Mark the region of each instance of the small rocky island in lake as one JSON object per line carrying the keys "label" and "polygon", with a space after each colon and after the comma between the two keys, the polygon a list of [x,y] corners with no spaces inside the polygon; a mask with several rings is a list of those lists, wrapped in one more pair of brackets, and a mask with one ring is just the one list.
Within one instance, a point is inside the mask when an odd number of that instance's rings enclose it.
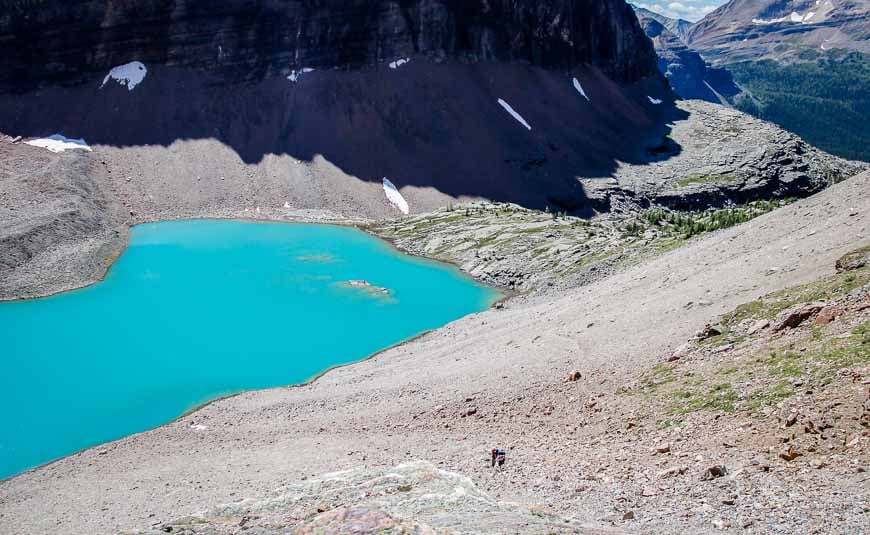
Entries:
{"label": "small rocky island in lake", "polygon": [[374,285],[365,280],[350,280],[343,283],[341,285],[353,288],[362,289],[373,295],[389,295],[392,293],[388,288]]}

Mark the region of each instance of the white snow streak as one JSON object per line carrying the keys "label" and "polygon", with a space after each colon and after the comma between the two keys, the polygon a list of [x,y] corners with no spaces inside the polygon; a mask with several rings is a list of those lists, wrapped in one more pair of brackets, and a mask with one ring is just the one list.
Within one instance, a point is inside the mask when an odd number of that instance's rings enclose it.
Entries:
{"label": "white snow streak", "polygon": [[298,71],[296,70],[292,70],[290,75],[286,77],[289,80],[294,83],[295,83],[301,78],[302,74],[306,74],[314,71],[314,68],[304,68]]}
{"label": "white snow streak", "polygon": [[649,101],[653,104],[656,105],[658,105],[662,103],[663,102],[661,99],[657,99],[650,96],[648,96]]}
{"label": "white snow streak", "polygon": [[498,103],[510,114],[528,130],[532,130],[532,127],[525,121],[523,117],[512,108],[507,102],[502,99],[498,99]]}
{"label": "white snow streak", "polygon": [[410,58],[403,58],[389,63],[389,68],[394,70],[410,62]]}
{"label": "white snow streak", "polygon": [[577,78],[575,78],[577,77],[573,78],[573,84],[576,90],[584,97],[585,97],[587,101],[590,101],[589,97],[588,97]]}
{"label": "white snow streak", "polygon": [[398,189],[391,181],[384,177],[382,180],[384,193],[389,201],[405,215],[409,214],[409,206],[407,202],[401,194]]}
{"label": "white snow streak", "polygon": [[147,69],[144,64],[138,61],[134,61],[129,63],[115,67],[106,75],[100,88],[104,87],[107,82],[111,79],[115,80],[120,84],[126,86],[130,92],[140,83],[143,81],[147,73]]}
{"label": "white snow streak", "polygon": [[45,138],[39,138],[26,141],[23,143],[30,145],[46,149],[56,153],[60,153],[69,150],[80,150],[93,151],[83,139],[70,139],[60,134],[56,134]]}

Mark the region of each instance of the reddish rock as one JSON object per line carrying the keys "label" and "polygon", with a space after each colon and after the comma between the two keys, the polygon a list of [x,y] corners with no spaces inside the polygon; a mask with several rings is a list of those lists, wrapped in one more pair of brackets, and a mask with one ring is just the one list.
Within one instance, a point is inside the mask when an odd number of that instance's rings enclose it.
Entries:
{"label": "reddish rock", "polygon": [[813,325],[819,326],[828,324],[834,321],[835,319],[843,314],[843,312],[841,308],[834,306],[827,306],[821,310],[813,321]]}
{"label": "reddish rock", "polygon": [[570,373],[564,378],[563,382],[575,382],[581,379],[582,375],[580,371],[575,371]]}
{"label": "reddish rock", "polygon": [[791,461],[802,455],[801,453],[792,446],[789,446],[787,449],[780,452],[779,455],[780,458],[787,461]]}

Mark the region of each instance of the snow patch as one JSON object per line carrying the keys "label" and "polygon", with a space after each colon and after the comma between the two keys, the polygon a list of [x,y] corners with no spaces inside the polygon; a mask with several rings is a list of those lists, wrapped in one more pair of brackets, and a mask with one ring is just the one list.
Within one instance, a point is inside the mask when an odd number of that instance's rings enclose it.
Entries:
{"label": "snow patch", "polygon": [[207,429],[207,426],[206,426],[202,424],[193,424],[190,426],[192,430],[197,431],[202,431]]}
{"label": "snow patch", "polygon": [[573,84],[575,88],[587,101],[591,101],[590,99],[585,92],[577,78],[575,78],[577,77],[573,78]]}
{"label": "snow patch", "polygon": [[129,63],[112,68],[104,79],[100,88],[103,88],[110,79],[113,79],[120,84],[126,86],[130,92],[139,84],[143,81],[147,74],[147,69],[145,65],[137,60]]}
{"label": "snow patch", "polygon": [[74,139],[68,138],[60,134],[56,134],[45,138],[38,138],[26,141],[23,143],[30,145],[46,149],[52,152],[59,153],[69,150],[80,150],[93,151],[83,139]]}
{"label": "snow patch", "polygon": [[287,79],[294,83],[295,83],[300,79],[303,74],[306,74],[314,71],[314,68],[304,68],[300,70],[292,70],[290,74],[287,77]]}
{"label": "snow patch", "polygon": [[401,194],[398,189],[391,181],[385,177],[382,179],[383,185],[383,189],[386,196],[390,203],[400,210],[405,215],[409,214],[409,206],[407,202]]}
{"label": "snow patch", "polygon": [[532,130],[532,127],[525,121],[523,117],[512,108],[507,102],[502,99],[498,99],[498,103],[511,115],[528,130]]}
{"label": "snow patch", "polygon": [[648,96],[649,101],[653,104],[656,105],[658,105],[662,103],[663,102],[661,99],[653,98],[652,96]]}
{"label": "snow patch", "polygon": [[[816,13],[811,11],[803,15],[793,12],[789,15],[774,19],[752,19],[752,23],[758,25],[767,25],[787,22],[805,24],[810,23]],[[825,5],[830,7],[830,1]]]}
{"label": "snow patch", "polygon": [[288,209],[291,207],[289,203],[290,202],[285,202],[283,206],[283,208]]}
{"label": "snow patch", "polygon": [[403,58],[389,63],[389,68],[394,70],[410,62],[410,58]]}

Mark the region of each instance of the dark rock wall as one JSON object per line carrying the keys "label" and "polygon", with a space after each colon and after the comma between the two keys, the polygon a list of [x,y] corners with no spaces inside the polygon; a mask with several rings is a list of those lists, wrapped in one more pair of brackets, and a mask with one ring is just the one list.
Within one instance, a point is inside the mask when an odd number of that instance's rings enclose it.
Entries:
{"label": "dark rock wall", "polygon": [[23,0],[8,2],[0,12],[0,86],[20,90],[47,84],[75,84],[114,66],[132,61],[213,71],[233,81],[254,81],[303,68],[358,68],[419,54],[435,61],[521,61],[548,68],[568,68],[583,64],[594,65],[619,82],[632,82],[655,73],[655,54],[625,0],[229,0],[218,2],[199,0]]}

